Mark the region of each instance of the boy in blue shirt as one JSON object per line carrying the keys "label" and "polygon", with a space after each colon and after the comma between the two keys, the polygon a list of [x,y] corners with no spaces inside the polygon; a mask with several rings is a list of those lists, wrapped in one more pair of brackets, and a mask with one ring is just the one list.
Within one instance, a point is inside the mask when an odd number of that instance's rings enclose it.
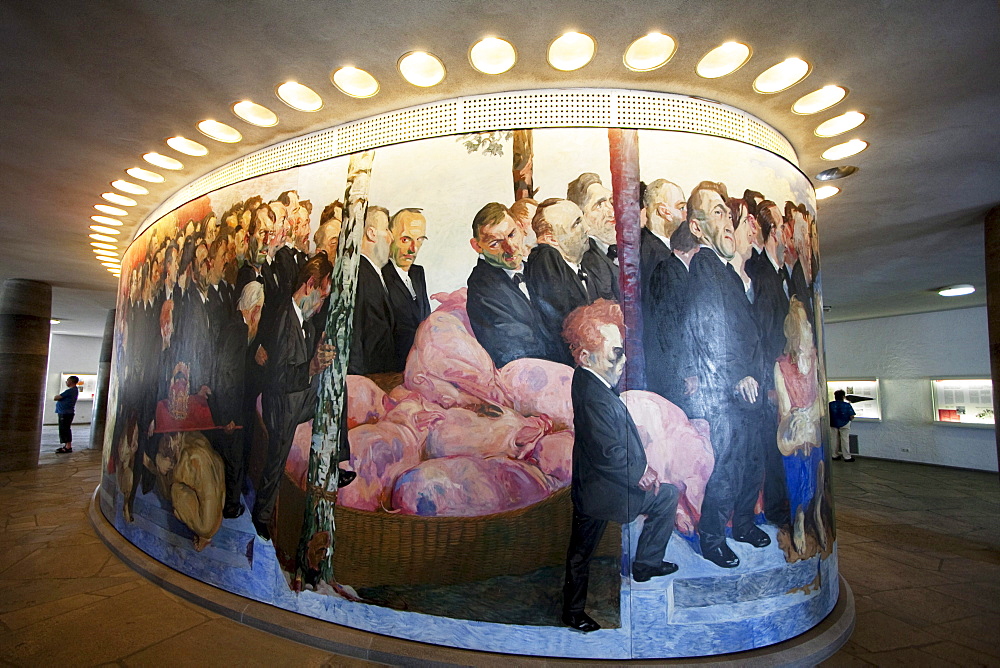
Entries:
{"label": "boy in blue shirt", "polygon": [[829,403],[829,411],[831,431],[831,441],[833,452],[832,459],[837,460],[843,458],[845,462],[853,462],[854,460],[849,450],[849,441],[850,425],[855,416],[855,412],[850,403],[845,400],[846,394],[844,390],[835,390],[835,401]]}
{"label": "boy in blue shirt", "polygon": [[66,383],[67,390],[54,397],[56,404],[56,412],[58,416],[59,437],[62,446],[54,452],[61,454],[72,453],[72,438],[71,427],[75,414],[75,406],[79,392],[78,388],[79,378],[74,375],[68,377]]}

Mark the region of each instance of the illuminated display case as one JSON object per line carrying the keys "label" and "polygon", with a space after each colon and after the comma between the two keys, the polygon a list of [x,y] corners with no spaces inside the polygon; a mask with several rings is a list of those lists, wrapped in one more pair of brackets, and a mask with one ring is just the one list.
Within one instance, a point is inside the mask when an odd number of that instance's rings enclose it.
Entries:
{"label": "illuminated display case", "polygon": [[827,380],[829,402],[834,400],[834,393],[838,390],[844,390],[856,413],[855,420],[865,420],[880,421],[882,416],[880,403],[879,382],[877,378],[870,378],[866,379]]}
{"label": "illuminated display case", "polygon": [[962,379],[950,378],[948,379],[932,379],[933,421],[945,424],[980,425],[991,426],[995,425],[992,382],[990,378],[968,378]]}

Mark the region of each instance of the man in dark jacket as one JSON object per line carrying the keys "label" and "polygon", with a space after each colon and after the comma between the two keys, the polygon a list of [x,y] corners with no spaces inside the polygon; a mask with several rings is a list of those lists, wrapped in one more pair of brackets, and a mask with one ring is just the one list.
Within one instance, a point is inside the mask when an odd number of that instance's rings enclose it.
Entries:
{"label": "man in dark jacket", "polygon": [[406,208],[397,212],[390,222],[391,242],[389,252],[390,258],[381,269],[394,319],[393,335],[396,355],[395,371],[403,371],[419,325],[430,313],[424,268],[414,263],[420,248],[426,239],[426,220],[420,209]]}
{"label": "man in dark jacket", "polygon": [[353,317],[353,332],[348,373],[362,375],[396,371],[396,351],[393,335],[395,323],[387,289],[382,276],[381,269],[388,259],[391,240],[388,211],[382,207],[368,206],[361,246],[361,257],[358,267],[355,307]]}
{"label": "man in dark jacket", "polygon": [[572,491],[573,513],[571,538],[568,550],[563,598],[563,623],[585,633],[601,628],[585,611],[590,562],[609,521],[629,523],[641,514],[646,515],[631,568],[632,578],[639,582],[676,572],[677,565],[663,560],[673,528],[679,492],[675,486],[658,482],[658,473],[648,465],[636,426],[615,389],[624,368],[623,316],[620,307],[614,302],[599,300],[593,304],[576,309],[566,320],[564,332],[572,354],[578,365],[574,373],[571,390],[574,413],[574,434]]}

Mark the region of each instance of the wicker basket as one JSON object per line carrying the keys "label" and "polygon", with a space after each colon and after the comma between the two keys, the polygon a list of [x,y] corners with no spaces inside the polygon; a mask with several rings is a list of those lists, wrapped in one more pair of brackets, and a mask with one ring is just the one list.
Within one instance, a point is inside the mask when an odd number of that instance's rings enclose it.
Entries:
{"label": "wicker basket", "polygon": [[[497,576],[528,573],[542,567],[565,564],[573,508],[568,486],[539,503],[517,510],[480,517],[428,517],[357,510],[338,506],[336,510],[336,543],[333,567],[339,581],[357,587],[430,584],[443,585],[482,580]],[[618,556],[621,550],[620,524],[610,523],[596,554],[600,556]]]}

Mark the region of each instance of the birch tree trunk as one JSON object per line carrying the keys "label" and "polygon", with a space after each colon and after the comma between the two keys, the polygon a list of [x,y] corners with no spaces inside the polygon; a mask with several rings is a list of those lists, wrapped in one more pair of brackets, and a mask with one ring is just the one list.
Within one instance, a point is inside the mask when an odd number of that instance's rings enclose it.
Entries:
{"label": "birch tree trunk", "polygon": [[513,178],[514,200],[533,197],[537,190],[533,185],[533,141],[531,129],[513,130],[513,159],[512,172]]}
{"label": "birch tree trunk", "polygon": [[331,303],[325,329],[327,341],[334,345],[338,353],[333,363],[322,372],[317,410],[314,419],[308,470],[306,508],[298,553],[298,590],[302,581],[321,590],[347,595],[336,582],[333,570],[333,552],[335,548],[334,511],[339,480],[338,453],[342,436],[341,431],[346,425],[342,418],[346,410],[346,385],[361,242],[368,203],[369,184],[374,152],[368,151],[351,155],[344,204],[343,229],[332,277]]}
{"label": "birch tree trunk", "polygon": [[620,272],[619,276],[623,310],[627,336],[626,342],[627,358],[623,382],[626,389],[641,389],[645,387],[645,371],[644,352],[642,347],[643,329],[640,298],[640,242],[641,236],[639,192],[639,148],[637,131],[632,129],[609,128],[610,165],[614,206],[617,225],[617,243]]}

